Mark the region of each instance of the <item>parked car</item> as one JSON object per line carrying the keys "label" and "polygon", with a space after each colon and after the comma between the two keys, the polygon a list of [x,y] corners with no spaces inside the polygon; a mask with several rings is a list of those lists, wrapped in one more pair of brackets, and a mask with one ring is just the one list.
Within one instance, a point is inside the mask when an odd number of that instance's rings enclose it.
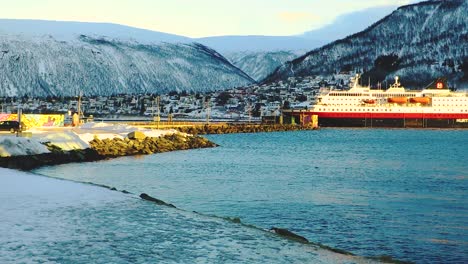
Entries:
{"label": "parked car", "polygon": [[20,127],[20,126],[19,122],[15,121],[0,121],[0,131],[10,131],[12,133],[19,131]]}

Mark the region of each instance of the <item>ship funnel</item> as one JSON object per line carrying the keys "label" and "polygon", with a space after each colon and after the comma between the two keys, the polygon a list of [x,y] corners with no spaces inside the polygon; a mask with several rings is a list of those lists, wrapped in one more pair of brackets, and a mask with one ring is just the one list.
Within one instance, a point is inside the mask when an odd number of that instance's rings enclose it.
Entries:
{"label": "ship funnel", "polygon": [[432,82],[427,86],[426,85],[425,89],[449,89],[448,85],[447,84],[447,79],[445,77],[441,77],[439,78],[438,78]]}

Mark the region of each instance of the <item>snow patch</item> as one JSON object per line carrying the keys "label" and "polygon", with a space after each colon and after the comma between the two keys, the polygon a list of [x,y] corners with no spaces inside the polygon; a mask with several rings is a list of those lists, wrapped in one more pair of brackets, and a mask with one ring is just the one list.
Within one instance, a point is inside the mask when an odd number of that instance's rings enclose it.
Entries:
{"label": "snow patch", "polygon": [[118,137],[123,138],[127,137],[128,133],[139,131],[143,133],[148,137],[158,137],[170,134],[181,133],[174,129],[163,130],[159,129],[148,129],[140,128],[124,124],[119,124],[99,123],[92,122],[84,124],[80,127],[74,130],[83,140],[87,142],[91,141],[95,137],[101,139]]}
{"label": "snow patch", "polygon": [[0,139],[0,157],[20,156],[25,155],[30,155],[41,154],[50,152],[47,147],[40,143],[39,141],[31,139],[19,137],[9,136],[2,136]]}

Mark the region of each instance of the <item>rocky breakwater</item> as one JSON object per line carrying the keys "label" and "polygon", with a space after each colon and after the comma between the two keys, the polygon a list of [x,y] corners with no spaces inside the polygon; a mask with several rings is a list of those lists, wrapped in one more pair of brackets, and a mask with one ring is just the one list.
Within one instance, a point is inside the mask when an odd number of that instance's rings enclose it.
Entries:
{"label": "rocky breakwater", "polygon": [[305,125],[281,124],[237,124],[228,123],[224,124],[207,124],[198,126],[180,127],[176,128],[181,132],[197,135],[198,134],[219,134],[242,133],[248,133],[271,132],[291,131],[306,130],[316,130],[317,128],[311,126]]}
{"label": "rocky breakwater", "polygon": [[183,150],[199,148],[208,148],[217,146],[216,144],[203,137],[177,133],[155,137],[147,137],[141,132],[136,131],[131,133],[124,139],[119,138],[107,139],[102,140],[96,137],[90,142],[89,142],[91,149],[95,150],[100,156],[108,157],[112,157],[136,155],[159,153],[178,150]]}
{"label": "rocky breakwater", "polygon": [[0,167],[23,170],[31,170],[43,166],[47,166],[56,165],[75,162],[88,162],[101,160],[105,159],[105,157],[98,155],[97,152],[91,149],[81,149],[66,151],[61,150],[55,146],[48,144],[45,145],[52,151],[45,153],[22,155],[9,156],[5,157],[0,157]]}
{"label": "rocky breakwater", "polygon": [[[4,151],[0,151],[0,167],[24,170],[31,170],[43,166],[56,165],[75,162],[88,162],[124,156],[139,155],[144,155],[171,151],[213,147],[218,145],[202,137],[179,133],[168,134],[157,137],[148,137],[142,132],[136,131],[129,133],[126,138],[99,139],[98,134],[89,143],[89,148],[82,149],[64,150],[56,145],[52,142],[41,143],[38,141],[27,139],[21,140],[21,138],[16,139],[12,142],[8,141],[0,141],[0,150],[4,149],[8,150],[8,146],[22,145],[22,152]],[[38,150],[38,145],[43,146]]]}

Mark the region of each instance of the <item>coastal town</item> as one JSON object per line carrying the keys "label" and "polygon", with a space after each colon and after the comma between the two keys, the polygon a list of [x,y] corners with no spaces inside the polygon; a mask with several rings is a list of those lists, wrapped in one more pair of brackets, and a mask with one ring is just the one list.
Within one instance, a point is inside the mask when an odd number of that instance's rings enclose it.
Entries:
{"label": "coastal town", "polygon": [[104,96],[83,96],[34,98],[26,96],[22,97],[0,97],[0,108],[2,113],[16,113],[20,108],[24,114],[64,114],[68,117],[74,113],[81,113],[82,120],[96,119],[126,119],[153,120],[159,116],[162,120],[175,119],[205,120],[209,119],[237,121],[260,121],[263,116],[280,116],[280,109],[306,109],[310,108],[322,87],[342,89],[347,89],[352,74],[342,73],[329,78],[319,76],[299,77],[291,77],[286,80],[269,84],[255,85],[205,93],[198,93],[183,91],[174,91],[164,94],[127,94]]}

